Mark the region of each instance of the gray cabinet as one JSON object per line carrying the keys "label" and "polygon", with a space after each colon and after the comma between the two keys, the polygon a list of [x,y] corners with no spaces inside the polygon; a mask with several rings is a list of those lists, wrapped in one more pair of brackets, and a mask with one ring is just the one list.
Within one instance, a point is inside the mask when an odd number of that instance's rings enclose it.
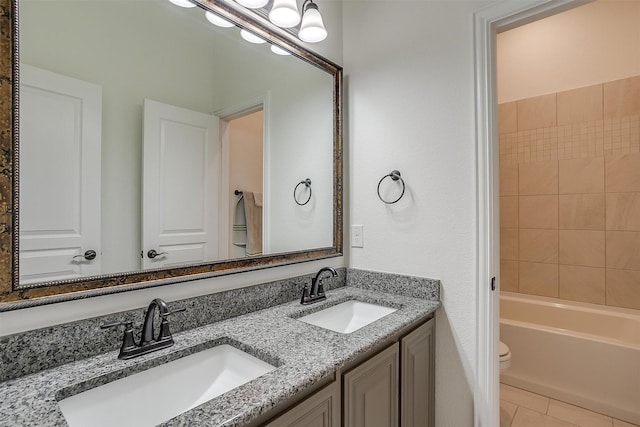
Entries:
{"label": "gray cabinet", "polygon": [[341,402],[340,395],[340,381],[335,381],[314,394],[271,422],[266,425],[266,427],[340,427]]}
{"label": "gray cabinet", "polygon": [[434,351],[435,347],[434,320],[429,321],[401,339],[401,413],[400,418],[402,427],[435,427],[435,413],[434,408],[435,402],[434,389],[433,385],[435,380],[435,362]]}
{"label": "gray cabinet", "polygon": [[343,375],[344,398],[343,402],[344,414],[344,427],[398,427],[398,409],[399,395],[398,391],[399,359],[398,342],[380,353]]}
{"label": "gray cabinet", "polygon": [[342,374],[338,373],[336,380],[304,400],[266,425],[270,427],[435,427],[435,344],[434,319],[431,319],[406,335],[398,337],[396,342]]}

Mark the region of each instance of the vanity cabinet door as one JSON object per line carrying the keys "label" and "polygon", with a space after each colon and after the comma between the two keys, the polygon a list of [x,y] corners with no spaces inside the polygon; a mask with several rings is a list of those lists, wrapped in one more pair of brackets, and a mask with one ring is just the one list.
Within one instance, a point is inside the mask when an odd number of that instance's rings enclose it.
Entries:
{"label": "vanity cabinet door", "polygon": [[434,409],[435,401],[434,385],[435,375],[435,351],[434,318],[401,339],[401,427],[435,427],[435,413]]}
{"label": "vanity cabinet door", "polygon": [[340,381],[335,381],[306,399],[285,413],[266,425],[266,427],[340,427],[341,402],[340,395]]}
{"label": "vanity cabinet door", "polygon": [[395,344],[345,374],[343,378],[344,396],[343,400],[344,418],[344,427],[398,427],[398,415],[399,343]]}

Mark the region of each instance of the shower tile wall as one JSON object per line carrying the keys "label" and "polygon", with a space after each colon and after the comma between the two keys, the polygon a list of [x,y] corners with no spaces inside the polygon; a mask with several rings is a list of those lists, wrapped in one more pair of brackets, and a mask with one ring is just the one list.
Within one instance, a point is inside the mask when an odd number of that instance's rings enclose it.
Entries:
{"label": "shower tile wall", "polygon": [[504,290],[621,307],[640,309],[640,75],[631,78],[520,100],[499,105],[500,206],[501,238],[501,285]]}

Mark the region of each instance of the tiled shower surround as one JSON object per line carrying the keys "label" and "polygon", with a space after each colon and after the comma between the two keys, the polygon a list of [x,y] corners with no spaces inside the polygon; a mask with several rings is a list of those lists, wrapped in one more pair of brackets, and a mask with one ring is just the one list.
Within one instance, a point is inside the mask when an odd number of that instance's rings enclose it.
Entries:
{"label": "tiled shower surround", "polygon": [[631,78],[520,100],[499,105],[501,256],[501,285],[503,290],[613,306],[640,309],[640,75]]}

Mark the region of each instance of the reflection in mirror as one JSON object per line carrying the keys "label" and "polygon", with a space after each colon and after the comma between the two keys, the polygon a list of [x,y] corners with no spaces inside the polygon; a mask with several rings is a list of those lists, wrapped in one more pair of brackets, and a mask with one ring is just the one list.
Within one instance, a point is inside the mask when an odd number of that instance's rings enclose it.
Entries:
{"label": "reflection in mirror", "polygon": [[[332,247],[335,243],[334,189],[335,75],[294,56],[275,55],[267,44],[253,45],[240,38],[239,28],[221,28],[210,24],[201,8],[179,8],[165,0],[131,1],[105,0],[20,0],[20,286],[28,287],[84,277],[195,264]],[[311,202],[301,207],[293,199],[294,186],[307,177],[314,182]]]}

